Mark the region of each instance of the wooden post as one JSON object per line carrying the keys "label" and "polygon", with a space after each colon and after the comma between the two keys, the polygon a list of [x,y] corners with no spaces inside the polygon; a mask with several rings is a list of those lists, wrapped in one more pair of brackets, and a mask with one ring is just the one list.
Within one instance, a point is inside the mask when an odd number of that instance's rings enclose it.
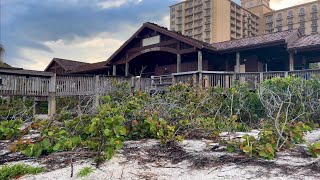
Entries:
{"label": "wooden post", "polygon": [[53,77],[50,78],[49,86],[49,90],[48,105],[48,114],[50,119],[53,118],[53,117],[56,112],[56,74],[54,74]]}
{"label": "wooden post", "polygon": [[238,73],[240,72],[240,52],[237,52],[236,55],[236,63],[235,72]]}
{"label": "wooden post", "polygon": [[202,51],[198,51],[198,64],[199,78],[199,86],[202,86],[202,81],[203,77],[202,76],[203,64],[203,60]]}
{"label": "wooden post", "polygon": [[176,76],[172,75],[172,83],[173,85],[176,84]]}
{"label": "wooden post", "polygon": [[193,87],[196,87],[197,85],[197,74],[195,72],[193,75]]}
{"label": "wooden post", "polygon": [[125,66],[125,76],[129,76],[129,63],[126,63]]}
{"label": "wooden post", "polygon": [[289,71],[294,71],[294,53],[292,52],[290,52],[289,57]]}
{"label": "wooden post", "polygon": [[116,76],[116,65],[111,66],[113,67],[113,74],[111,75]]}
{"label": "wooden post", "polygon": [[308,69],[307,65],[307,61],[306,56],[302,56],[302,61],[303,69]]}
{"label": "wooden post", "polygon": [[177,73],[181,72],[181,55],[179,54],[177,54]]}
{"label": "wooden post", "polygon": [[94,109],[96,110],[98,108],[99,104],[100,89],[99,82],[99,75],[98,75],[96,76],[95,77],[95,96],[93,108]]}
{"label": "wooden post", "polygon": [[262,83],[264,80],[263,72],[260,72],[260,81],[258,82]]}

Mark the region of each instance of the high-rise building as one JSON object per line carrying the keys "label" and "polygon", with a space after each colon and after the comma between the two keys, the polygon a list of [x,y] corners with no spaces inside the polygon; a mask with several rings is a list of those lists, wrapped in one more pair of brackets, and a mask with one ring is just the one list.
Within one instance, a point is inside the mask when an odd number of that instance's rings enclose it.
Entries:
{"label": "high-rise building", "polygon": [[185,35],[192,37],[196,39],[211,43],[224,41],[232,39],[237,39],[249,36],[259,35],[258,29],[259,25],[259,17],[253,13],[245,9],[233,2],[229,0],[187,0],[180,3],[174,5],[170,7],[170,29],[176,31],[180,32]]}
{"label": "high-rise building", "polygon": [[320,32],[318,27],[320,24],[320,11],[319,9],[320,5],[320,1],[312,1],[314,2],[305,3],[300,5],[294,6],[287,8],[274,11],[264,14],[264,18],[265,32],[269,33],[287,30],[294,29],[299,29],[301,34],[304,35],[316,34]]}
{"label": "high-rise building", "polygon": [[199,40],[212,43],[236,39],[263,34],[293,29],[300,29],[301,34],[314,34],[320,32],[318,26],[320,23],[320,0],[315,0],[315,1],[274,11],[270,7],[270,0],[241,0],[241,6],[230,0],[186,0],[170,7],[170,29]]}

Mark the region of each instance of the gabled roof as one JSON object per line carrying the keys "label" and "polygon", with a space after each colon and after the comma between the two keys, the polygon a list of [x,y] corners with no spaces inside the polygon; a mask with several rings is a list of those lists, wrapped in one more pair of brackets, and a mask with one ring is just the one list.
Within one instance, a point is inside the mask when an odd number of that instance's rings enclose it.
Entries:
{"label": "gabled roof", "polygon": [[257,36],[240,39],[228,41],[217,43],[213,43],[212,46],[218,51],[224,52],[223,51],[231,52],[234,50],[240,50],[244,49],[257,48],[271,45],[285,43],[293,41],[290,39],[295,38],[299,38],[300,34],[298,30],[290,30],[288,31],[278,32],[274,33],[261,35]]}
{"label": "gabled roof", "polygon": [[108,58],[107,62],[109,62],[119,53],[135,38],[137,37],[139,33],[143,31],[144,29],[148,28],[163,34],[170,37],[178,40],[185,43],[195,47],[199,49],[201,49],[205,48],[209,50],[215,50],[214,47],[213,47],[208,43],[194,39],[190,37],[183,35],[180,33],[173,31],[171,31],[166,28],[150,22],[145,22],[142,27],[127,40],[119,49]]}
{"label": "gabled roof", "polygon": [[72,74],[81,73],[92,71],[101,70],[106,69],[111,67],[105,65],[108,63],[105,61],[101,61],[103,62],[99,62],[90,64],[83,65],[74,70],[69,72],[70,73]]}
{"label": "gabled roof", "polygon": [[58,58],[54,58],[49,64],[44,71],[47,71],[54,62],[60,65],[66,72],[71,71],[78,68],[79,67],[83,65],[88,65],[89,63],[82,62],[78,61],[63,59]]}
{"label": "gabled roof", "polygon": [[315,35],[304,36],[295,41],[289,46],[288,45],[288,50],[297,50],[304,49],[319,48],[320,46],[320,34],[313,34]]}
{"label": "gabled roof", "polygon": [[47,77],[51,77],[55,74],[51,72],[37,71],[32,70],[16,69],[1,69],[0,67],[0,74],[12,74],[23,75],[40,76]]}

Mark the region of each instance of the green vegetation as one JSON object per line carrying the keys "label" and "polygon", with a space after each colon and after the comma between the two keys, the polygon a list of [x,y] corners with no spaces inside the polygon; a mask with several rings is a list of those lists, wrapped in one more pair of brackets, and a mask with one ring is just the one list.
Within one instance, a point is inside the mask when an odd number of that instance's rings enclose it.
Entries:
{"label": "green vegetation", "polygon": [[22,126],[23,122],[21,119],[16,119],[18,120],[13,120],[5,121],[5,120],[0,122],[0,140],[6,140],[11,139],[17,137],[17,135],[19,135],[21,130],[20,130]]}
{"label": "green vegetation", "polygon": [[85,167],[81,169],[80,169],[78,173],[77,172],[77,177],[85,177],[94,172],[94,169],[90,167]]}
{"label": "green vegetation", "polygon": [[37,174],[45,171],[44,168],[37,167],[33,167],[29,165],[21,164],[18,164],[14,165],[6,165],[0,168],[0,179],[3,180],[7,180],[15,178],[15,179],[28,174]]}
{"label": "green vegetation", "polygon": [[[114,91],[100,98],[100,107],[89,112],[85,107],[92,106],[88,99],[81,101],[72,100],[60,99],[59,104],[69,106],[61,109],[53,121],[34,121],[28,130],[35,129],[40,130],[41,135],[37,140],[24,142],[20,138],[12,146],[11,150],[19,151],[28,156],[36,157],[56,152],[66,151],[83,150],[92,152],[97,163],[112,158],[116,151],[122,148],[125,140],[137,140],[145,138],[153,138],[158,139],[164,144],[174,141],[181,141],[185,138],[194,137],[193,133],[200,133],[202,137],[211,138],[218,141],[227,146],[228,151],[242,153],[252,157],[261,157],[267,159],[275,158],[277,152],[286,149],[291,148],[296,144],[304,141],[303,137],[305,133],[317,127],[316,122],[320,114],[320,79],[314,78],[307,80],[295,76],[284,78],[275,78],[262,82],[257,91],[253,91],[246,85],[236,83],[232,88],[224,89],[218,87],[206,89],[196,88],[180,83],[170,87],[166,93],[148,94],[139,91],[133,92],[127,82],[116,84]],[[218,135],[222,132],[247,132],[255,128],[261,131],[258,138],[244,136],[242,142],[221,140]],[[313,148],[312,152],[318,152],[316,143]],[[72,111],[70,107],[74,107],[77,109]]]}
{"label": "green vegetation", "polygon": [[317,158],[319,158],[320,156],[320,142],[315,142],[315,143],[311,145],[310,144],[308,148],[309,152],[312,156],[312,157]]}

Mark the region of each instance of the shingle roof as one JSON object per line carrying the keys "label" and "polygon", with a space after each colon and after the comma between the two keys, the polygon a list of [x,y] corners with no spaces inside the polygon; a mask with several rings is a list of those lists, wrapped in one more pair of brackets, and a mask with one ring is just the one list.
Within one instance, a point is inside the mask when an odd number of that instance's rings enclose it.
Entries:
{"label": "shingle roof", "polygon": [[65,71],[71,71],[78,68],[79,67],[83,65],[88,65],[89,63],[82,62],[78,61],[63,59],[58,58],[54,58],[50,63],[45,70],[45,71],[50,67],[53,62],[55,62],[59,64]]}
{"label": "shingle roof", "polygon": [[0,74],[12,74],[25,75],[42,76],[47,77],[51,77],[55,74],[51,72],[37,71],[32,70],[16,69],[1,69],[0,67]]}
{"label": "shingle roof", "polygon": [[73,74],[75,73],[79,73],[91,71],[96,70],[105,69],[109,67],[106,66],[107,62],[105,61],[101,61],[103,62],[99,62],[90,64],[83,65],[74,70],[69,72],[69,73]]}
{"label": "shingle roof", "polygon": [[286,42],[287,40],[291,35],[299,33],[299,31],[297,30],[292,30],[288,31],[278,32],[274,33],[261,35],[253,37],[251,37],[235,40],[227,41],[218,43],[214,43],[211,45],[217,49],[217,51],[230,51],[236,49],[244,49],[249,48],[251,47],[256,48],[259,46],[261,46],[275,43]]}
{"label": "shingle roof", "polygon": [[288,48],[290,50],[300,49],[302,48],[306,49],[308,48],[319,47],[320,45],[320,34],[313,34],[315,35],[304,36],[293,42]]}

